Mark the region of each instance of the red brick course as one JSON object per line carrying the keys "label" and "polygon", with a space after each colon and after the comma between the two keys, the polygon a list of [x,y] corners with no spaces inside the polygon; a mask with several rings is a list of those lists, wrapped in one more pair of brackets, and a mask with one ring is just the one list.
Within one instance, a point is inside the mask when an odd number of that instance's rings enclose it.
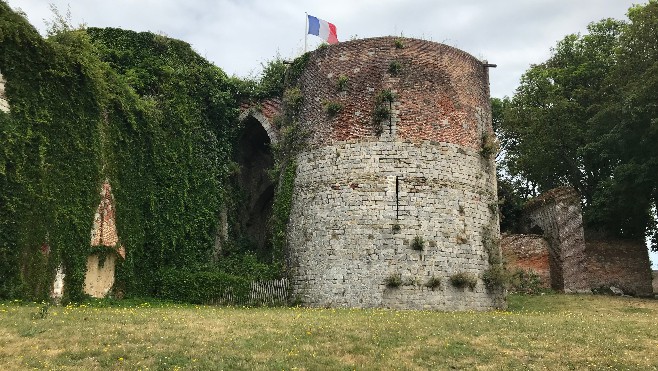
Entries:
{"label": "red brick course", "polygon": [[541,236],[537,235],[507,234],[501,235],[501,252],[506,261],[508,269],[512,272],[518,269],[526,271],[532,271],[540,277],[542,287],[547,288],[551,288],[551,275],[549,261],[549,246],[547,241]]}
{"label": "red brick course", "polygon": [[[392,90],[396,96],[393,113],[398,138],[402,140],[447,142],[475,149],[480,149],[482,133],[491,131],[489,100],[488,73],[482,62],[464,52],[449,46],[433,42],[406,38],[381,37],[344,42],[313,52],[306,68],[300,79],[304,102],[300,121],[309,125],[313,136],[311,140],[313,145],[318,146],[338,141],[359,140],[377,136],[377,127],[372,118],[377,94],[384,90]],[[343,104],[343,110],[332,118],[323,110],[326,102],[335,102]],[[348,77],[344,92],[338,88],[338,81],[341,76]],[[396,75],[388,71],[392,62],[399,64],[401,70]],[[396,40],[401,40],[403,48],[396,48]]]}

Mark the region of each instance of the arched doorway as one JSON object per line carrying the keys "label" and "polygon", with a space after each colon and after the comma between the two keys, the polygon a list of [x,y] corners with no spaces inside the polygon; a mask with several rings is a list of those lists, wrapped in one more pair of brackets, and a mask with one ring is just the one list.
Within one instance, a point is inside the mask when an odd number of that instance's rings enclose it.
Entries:
{"label": "arched doorway", "polygon": [[262,123],[253,115],[247,115],[242,121],[244,128],[238,141],[235,160],[241,170],[236,176],[241,201],[237,211],[239,219],[240,232],[248,241],[252,250],[265,257],[269,255],[270,231],[268,223],[271,216],[275,185],[268,172],[273,168],[274,160],[271,148],[272,140],[265,129],[270,124]]}

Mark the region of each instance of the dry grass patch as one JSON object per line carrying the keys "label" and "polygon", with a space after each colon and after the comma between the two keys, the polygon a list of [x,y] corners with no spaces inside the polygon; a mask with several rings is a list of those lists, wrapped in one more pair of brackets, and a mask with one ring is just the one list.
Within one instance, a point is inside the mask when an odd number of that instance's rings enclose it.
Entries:
{"label": "dry grass patch", "polygon": [[658,369],[658,301],[594,296],[545,295],[541,296],[511,296],[509,311],[453,313],[449,312],[341,309],[277,308],[235,308],[164,304],[134,304],[122,307],[100,307],[89,305],[50,308],[45,318],[32,318],[40,309],[40,304],[0,303],[0,361],[5,369],[254,369],[258,370],[281,369],[483,369],[643,369]]}

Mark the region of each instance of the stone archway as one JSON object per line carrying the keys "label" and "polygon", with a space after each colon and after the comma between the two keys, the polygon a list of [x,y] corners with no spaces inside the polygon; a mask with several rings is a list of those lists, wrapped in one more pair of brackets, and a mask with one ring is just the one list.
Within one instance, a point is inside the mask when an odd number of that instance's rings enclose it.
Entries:
{"label": "stone archway", "polygon": [[259,253],[266,254],[269,249],[270,233],[269,222],[271,215],[274,196],[275,183],[267,172],[274,167],[274,159],[271,148],[272,143],[276,143],[276,135],[268,121],[263,115],[257,112],[247,112],[240,117],[245,128],[238,140],[235,160],[241,169],[236,176],[236,180],[243,197],[242,207],[238,210],[241,233],[248,238],[253,248]]}

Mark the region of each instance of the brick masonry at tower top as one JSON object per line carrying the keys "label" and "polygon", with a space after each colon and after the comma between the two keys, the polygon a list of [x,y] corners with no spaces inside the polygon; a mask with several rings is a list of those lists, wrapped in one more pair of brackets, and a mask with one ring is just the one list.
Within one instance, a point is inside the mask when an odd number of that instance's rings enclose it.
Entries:
{"label": "brick masonry at tower top", "polygon": [[[489,106],[489,89],[487,69],[481,61],[462,51],[446,45],[423,40],[389,37],[380,37],[346,42],[319,50],[311,54],[307,67],[301,77],[301,89],[306,99],[299,120],[307,124],[312,134],[311,141],[312,146],[323,146],[337,141],[358,140],[378,135],[377,123],[373,123],[373,112],[375,108],[377,94],[390,89],[395,95],[392,111],[392,128],[385,127],[383,132],[394,131],[397,140],[445,142],[473,149],[480,149],[482,134],[491,131]],[[342,110],[329,120],[323,106],[330,102],[342,104]],[[341,79],[343,87],[339,87]]]}

